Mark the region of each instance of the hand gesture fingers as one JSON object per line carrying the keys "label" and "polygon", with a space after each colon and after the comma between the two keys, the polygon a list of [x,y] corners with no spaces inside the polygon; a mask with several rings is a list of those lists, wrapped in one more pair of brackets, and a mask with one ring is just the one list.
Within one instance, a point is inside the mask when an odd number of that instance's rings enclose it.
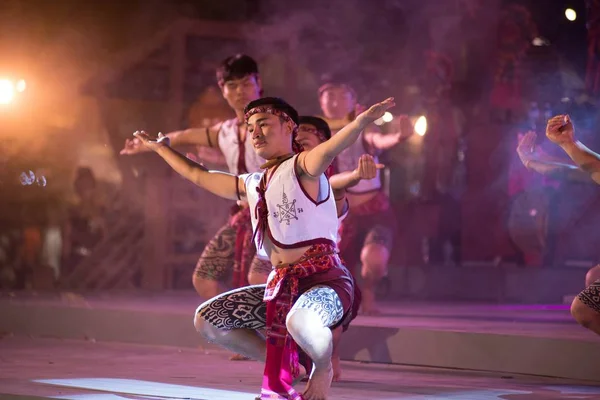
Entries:
{"label": "hand gesture fingers", "polygon": [[394,98],[390,97],[383,101],[375,104],[371,106],[368,110],[361,114],[362,118],[366,118],[370,121],[374,121],[382,117],[386,111],[390,108],[395,106]]}
{"label": "hand gesture fingers", "polygon": [[384,164],[375,163],[374,159],[371,155],[365,154],[359,158],[358,172],[359,170],[359,177],[362,179],[371,179],[375,178],[377,174],[377,170],[384,168]]}

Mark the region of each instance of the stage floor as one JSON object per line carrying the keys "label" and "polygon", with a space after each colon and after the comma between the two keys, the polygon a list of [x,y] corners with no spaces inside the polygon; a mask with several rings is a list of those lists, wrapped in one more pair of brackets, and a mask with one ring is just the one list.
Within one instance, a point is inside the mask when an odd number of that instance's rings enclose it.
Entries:
{"label": "stage floor", "polygon": [[[408,365],[479,371],[487,371],[492,373],[533,375],[593,382],[600,385],[600,337],[574,323],[567,305],[497,305],[491,304],[390,302],[381,304],[383,313],[378,316],[359,316],[344,335],[340,345],[340,356],[344,361],[367,362],[383,364]],[[193,312],[202,301],[194,292],[150,293],[93,293],[82,295],[69,292],[57,293],[19,293],[0,294],[0,331],[22,336],[75,340],[92,338],[100,343],[130,343],[135,345],[168,346],[212,352],[217,348],[202,338],[193,327]]]}
{"label": "stage floor", "polygon": [[[80,400],[175,399],[214,400],[252,400],[259,390],[263,365],[253,361],[233,362],[228,360],[229,354],[222,351],[206,352],[198,349],[51,339],[35,339],[5,336],[0,341],[0,394],[4,399],[20,394],[22,400],[29,398],[54,398]],[[600,399],[600,387],[572,380],[430,368],[367,364],[355,362],[343,362],[343,381],[334,384],[329,398],[333,400],[446,400],[497,400]]]}

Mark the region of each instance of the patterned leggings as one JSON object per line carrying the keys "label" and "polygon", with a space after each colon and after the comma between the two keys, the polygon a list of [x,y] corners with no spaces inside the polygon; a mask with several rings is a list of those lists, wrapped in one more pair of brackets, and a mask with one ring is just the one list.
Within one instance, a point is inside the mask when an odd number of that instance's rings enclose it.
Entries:
{"label": "patterned leggings", "polygon": [[[217,328],[227,330],[239,328],[250,329],[266,329],[266,304],[263,300],[266,285],[253,285],[247,287],[235,289],[215,297],[200,305],[196,311],[206,321]],[[316,285],[300,295],[290,311],[301,309],[308,309],[317,313],[324,326],[331,327],[338,325],[344,316],[344,308],[342,302],[334,289],[326,285]]]}
{"label": "patterned leggings", "polygon": [[596,312],[600,313],[600,279],[597,280],[585,289],[577,296],[580,301],[589,307]]}
{"label": "patterned leggings", "polygon": [[290,315],[294,310],[303,309],[308,309],[318,314],[322,322],[324,327],[332,327],[340,322],[344,314],[344,309],[341,301],[338,295],[334,289],[325,285],[319,285],[309,289],[301,295],[299,297],[290,310]]}
{"label": "patterned leggings", "polygon": [[[197,263],[194,273],[195,276],[205,280],[214,280],[229,283],[231,279],[234,265],[234,260],[236,236],[236,229],[227,222],[216,234],[209,242],[206,246]],[[250,269],[250,273],[262,273],[267,277],[272,268],[270,261],[259,260],[255,255],[252,261]]]}

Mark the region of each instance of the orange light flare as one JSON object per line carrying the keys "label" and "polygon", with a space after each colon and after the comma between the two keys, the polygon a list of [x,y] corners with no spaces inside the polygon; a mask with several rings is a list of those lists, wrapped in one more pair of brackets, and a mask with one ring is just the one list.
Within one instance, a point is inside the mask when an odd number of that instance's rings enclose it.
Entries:
{"label": "orange light flare", "polygon": [[7,79],[0,79],[0,105],[7,105],[13,102],[15,95],[16,89],[14,84],[11,80]]}
{"label": "orange light flare", "polygon": [[24,79],[14,80],[7,78],[0,78],[0,106],[6,106],[15,102],[18,98],[19,94],[24,92],[27,88],[27,84]]}

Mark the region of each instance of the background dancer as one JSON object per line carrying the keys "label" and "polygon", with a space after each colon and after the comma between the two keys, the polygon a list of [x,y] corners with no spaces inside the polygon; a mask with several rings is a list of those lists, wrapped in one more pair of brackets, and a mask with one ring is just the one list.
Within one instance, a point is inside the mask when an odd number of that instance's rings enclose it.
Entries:
{"label": "background dancer", "polygon": [[[555,176],[566,176],[572,179],[590,181],[600,184],[600,155],[590,150],[582,143],[576,140],[574,134],[574,126],[568,115],[559,115],[550,119],[547,124],[546,135],[549,140],[560,146],[576,165],[554,161],[535,148],[535,133],[527,133],[520,141],[517,151],[521,160],[526,167],[538,172]],[[600,335],[600,278],[591,283],[581,292],[575,298],[571,306],[571,314],[580,325]]]}
{"label": "background dancer", "polygon": [[[354,275],[355,268],[360,263],[361,267],[360,274],[363,280],[361,289],[363,293],[362,310],[365,314],[375,314],[379,312],[375,303],[375,289],[378,283],[388,272],[388,264],[397,227],[396,218],[387,195],[382,190],[379,170],[375,179],[365,180],[346,190],[350,206],[349,216],[342,222],[340,249],[341,255]],[[413,129],[406,117],[396,117],[401,128],[399,132],[387,134],[366,130],[353,144],[338,155],[334,165],[334,173],[354,170],[360,157],[365,154],[371,154],[378,164],[377,156],[384,150],[391,148],[412,134]],[[356,93],[352,87],[344,82],[330,81],[320,87],[318,94],[322,111],[333,135],[354,119],[358,106]],[[339,176],[330,181],[337,188]]]}
{"label": "background dancer", "polygon": [[[224,60],[216,71],[217,82],[224,98],[236,114],[235,118],[220,122],[209,128],[193,128],[172,132],[167,134],[172,146],[191,145],[218,148],[224,156],[229,170],[233,175],[259,171],[264,160],[257,155],[252,147],[252,141],[248,134],[243,112],[245,106],[251,101],[259,98],[262,92],[262,87],[257,64],[254,59],[246,55],[238,54]],[[193,275],[193,285],[197,292],[205,298],[211,298],[227,289],[230,285],[227,278],[231,278],[231,286],[236,287],[265,282],[271,268],[270,264],[255,257],[255,247],[251,240],[252,235],[249,210],[245,202],[238,201],[229,220],[215,235],[206,246],[198,262]],[[121,154],[135,154],[150,150],[138,139],[127,140]]]}

